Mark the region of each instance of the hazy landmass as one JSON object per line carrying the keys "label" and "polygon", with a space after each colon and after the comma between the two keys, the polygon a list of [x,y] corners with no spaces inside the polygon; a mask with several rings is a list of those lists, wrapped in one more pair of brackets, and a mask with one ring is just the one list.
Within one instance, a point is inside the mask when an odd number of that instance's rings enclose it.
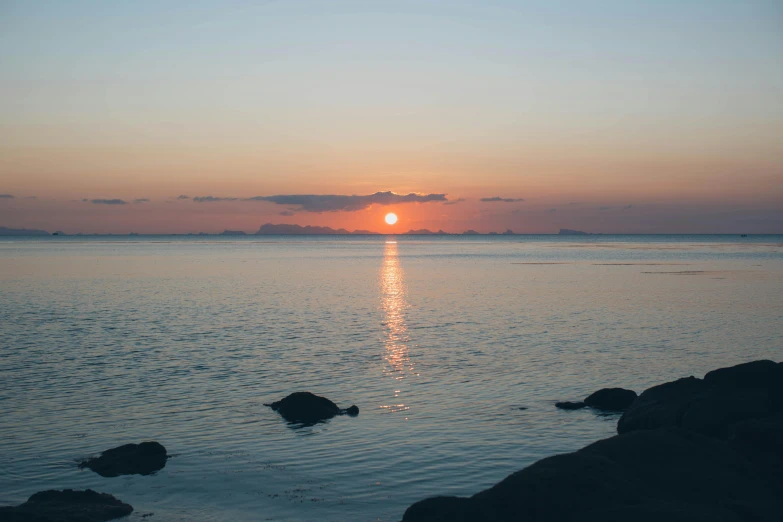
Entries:
{"label": "hazy landmass", "polygon": [[438,230],[437,232],[433,232],[427,229],[420,229],[416,230],[412,229],[407,232],[403,235],[447,235],[447,233],[442,230]]}
{"label": "hazy landmass", "polygon": [[576,230],[568,229],[564,229],[560,228],[558,235],[591,235],[593,234],[587,232]]}
{"label": "hazy landmass", "polygon": [[232,235],[246,235],[246,231],[236,230],[229,230],[227,229],[222,232],[218,235],[225,235],[223,236]]}
{"label": "hazy landmass", "polygon": [[354,235],[377,234],[376,232],[361,230],[356,230],[352,232],[342,228],[336,230],[329,227],[312,226],[308,225],[304,227],[294,224],[274,224],[268,223],[261,226],[255,235]]}
{"label": "hazy landmass", "polygon": [[0,227],[0,236],[47,236],[52,235],[48,232],[43,230],[31,229],[17,229],[4,227]]}

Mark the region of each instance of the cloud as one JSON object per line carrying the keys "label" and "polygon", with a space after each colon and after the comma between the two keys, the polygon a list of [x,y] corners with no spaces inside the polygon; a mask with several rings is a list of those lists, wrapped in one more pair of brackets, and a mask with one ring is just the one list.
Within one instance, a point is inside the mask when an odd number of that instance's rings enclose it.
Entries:
{"label": "cloud", "polygon": [[620,210],[628,210],[634,207],[633,204],[630,204],[625,206]]}
{"label": "cloud", "polygon": [[613,209],[611,208],[615,208],[611,206],[603,206],[598,208],[602,211]]}
{"label": "cloud", "polygon": [[425,195],[412,193],[405,195],[396,194],[389,191],[387,192],[379,192],[368,195],[288,195],[258,196],[247,199],[251,201],[268,201],[276,204],[298,206],[300,210],[308,212],[337,212],[342,211],[349,212],[363,210],[375,204],[382,205],[387,205],[407,203],[423,203],[437,201],[448,201],[445,194],[429,194]]}
{"label": "cloud", "polygon": [[445,202],[443,205],[455,205],[465,201],[467,200],[463,198],[458,198],[458,199]]}
{"label": "cloud", "polygon": [[35,200],[38,198],[35,196],[28,196],[23,199],[33,200]]}
{"label": "cloud", "polygon": [[15,196],[14,196],[10,194],[0,194],[0,199],[15,199]]}
{"label": "cloud", "polygon": [[556,208],[552,208],[547,211],[551,213],[557,212],[557,209]]}
{"label": "cloud", "polygon": [[151,201],[147,198],[140,198],[139,199],[135,199],[134,198],[133,203],[146,203]]}
{"label": "cloud", "polygon": [[521,202],[526,201],[522,198],[502,198],[498,196],[492,197],[481,198],[480,202],[501,202],[506,203]]}
{"label": "cloud", "polygon": [[192,197],[193,201],[198,203],[205,202],[231,201],[235,201],[239,198],[231,197],[223,197],[206,196],[202,197]]}
{"label": "cloud", "polygon": [[187,200],[192,199],[189,196],[185,195],[180,195],[175,199],[180,200]]}
{"label": "cloud", "polygon": [[279,213],[279,215],[284,216],[294,216],[295,214],[294,212],[290,210],[286,210]]}
{"label": "cloud", "polygon": [[[95,204],[118,205],[124,205],[128,203],[121,199],[93,199],[88,202]],[[87,199],[83,199],[82,201],[89,201]]]}

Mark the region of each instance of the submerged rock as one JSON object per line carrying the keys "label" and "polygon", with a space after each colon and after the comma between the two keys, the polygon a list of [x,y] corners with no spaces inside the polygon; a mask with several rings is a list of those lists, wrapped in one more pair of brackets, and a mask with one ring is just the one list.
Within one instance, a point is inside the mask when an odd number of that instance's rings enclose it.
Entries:
{"label": "submerged rock", "polygon": [[318,396],[309,392],[295,392],[278,401],[265,405],[270,407],[279,413],[286,420],[293,423],[313,424],[327,420],[337,415],[346,414],[353,416],[358,415],[359,411],[358,407],[354,405],[346,409],[339,408],[335,403],[324,397]]}
{"label": "submerged rock", "polygon": [[670,522],[715,521],[779,521],[783,508],[783,496],[779,495],[781,484],[768,480],[755,466],[724,442],[676,428],[652,431],[639,431],[602,440],[573,453],[549,457],[511,475],[496,485],[469,498],[437,497],[413,504],[404,514],[403,520],[413,522],[548,521],[612,522],[666,520]]}
{"label": "submerged rock", "polygon": [[620,388],[604,388],[593,393],[584,400],[585,404],[591,407],[604,410],[615,411],[624,411],[632,404],[637,397],[636,392]]}
{"label": "submerged rock", "polygon": [[88,468],[104,477],[113,477],[132,474],[149,475],[165,467],[168,456],[165,447],[157,442],[152,441],[138,444],[127,444],[119,447],[104,451],[100,457],[93,457],[79,464],[80,468]]}
{"label": "submerged rock", "polygon": [[80,491],[67,489],[62,491],[51,490],[35,493],[24,503],[18,506],[12,506],[0,507],[0,518],[5,522],[103,522],[129,515],[134,510],[131,506],[122,502],[109,494],[96,492],[92,490]]}

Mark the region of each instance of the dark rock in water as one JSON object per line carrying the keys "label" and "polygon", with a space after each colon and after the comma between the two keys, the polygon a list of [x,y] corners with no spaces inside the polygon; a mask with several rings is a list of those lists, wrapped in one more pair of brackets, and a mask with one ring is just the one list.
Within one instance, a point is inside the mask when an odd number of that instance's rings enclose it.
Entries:
{"label": "dark rock in water", "polygon": [[732,424],[748,419],[765,417],[783,410],[783,364],[766,361],[757,361],[709,372],[703,380],[692,377],[685,378],[653,387],[643,392],[624,413],[618,424],[618,434],[640,429],[651,429],[674,426],[725,439],[729,436]]}
{"label": "dark rock in water", "polygon": [[636,392],[620,388],[604,388],[593,393],[583,401],[586,405],[594,408],[613,411],[624,411],[632,404],[637,397]]}
{"label": "dark rock in water", "polygon": [[334,403],[324,397],[318,396],[309,392],[294,392],[281,400],[266,405],[279,413],[285,419],[290,422],[295,423],[313,424],[327,420],[337,415],[346,414],[353,416],[358,415],[359,411],[358,407],[354,405],[346,409],[341,409]]}
{"label": "dark rock in water", "polygon": [[63,491],[49,490],[33,494],[26,502],[18,506],[0,507],[0,520],[7,522],[103,522],[129,515],[134,510],[131,506],[120,501],[110,494],[98,493],[92,490],[78,491],[68,489]]}
{"label": "dark rock in water", "polygon": [[413,522],[546,521],[615,522],[636,521],[699,522],[716,521],[780,521],[783,508],[782,484],[770,480],[751,462],[732,449],[728,443],[676,428],[653,430],[641,430],[599,441],[576,452],[547,458],[511,475],[496,485],[469,498],[441,497],[424,500],[409,507],[402,520]]}
{"label": "dark rock in water", "polygon": [[[468,498],[442,497],[424,500],[411,506],[404,515],[404,521],[540,521],[668,521],[726,521],[781,522],[783,510],[783,379],[783,364],[765,360],[712,371],[702,380],[692,376],[650,388],[633,401],[618,422],[619,435],[593,444],[573,453],[546,458],[512,475],[493,487]],[[577,407],[582,403],[557,403]]]}
{"label": "dark rock in water", "polygon": [[168,456],[165,447],[157,442],[145,442],[138,444],[128,444],[105,451],[98,457],[91,458],[79,464],[80,468],[88,468],[104,477],[113,477],[132,474],[149,475],[165,467]]}
{"label": "dark rock in water", "polygon": [[571,402],[565,401],[567,402],[558,402],[554,405],[559,409],[572,410],[580,409],[588,406],[583,402]]}

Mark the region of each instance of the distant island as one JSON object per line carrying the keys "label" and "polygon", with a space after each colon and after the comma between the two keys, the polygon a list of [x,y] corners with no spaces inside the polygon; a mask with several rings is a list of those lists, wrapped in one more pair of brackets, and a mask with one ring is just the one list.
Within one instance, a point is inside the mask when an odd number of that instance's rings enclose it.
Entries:
{"label": "distant island", "polygon": [[246,235],[246,231],[236,230],[229,230],[227,229],[218,235],[228,236],[226,235],[231,235],[235,236],[240,235]]}
{"label": "distant island", "polygon": [[586,232],[577,230],[567,229],[560,229],[558,234],[561,235],[593,235],[593,234]]}
{"label": "distant island", "polygon": [[329,227],[311,226],[309,225],[304,227],[294,224],[274,224],[268,223],[261,226],[255,235],[376,235],[379,233],[363,230],[356,230],[352,232],[342,228],[336,230]]}
{"label": "distant island", "polygon": [[48,232],[43,230],[31,229],[17,229],[4,227],[0,227],[0,236],[47,236],[52,235]]}
{"label": "distant island", "polygon": [[447,235],[447,233],[442,230],[438,230],[437,232],[433,232],[427,229],[423,229],[415,230],[412,229],[402,235]]}

